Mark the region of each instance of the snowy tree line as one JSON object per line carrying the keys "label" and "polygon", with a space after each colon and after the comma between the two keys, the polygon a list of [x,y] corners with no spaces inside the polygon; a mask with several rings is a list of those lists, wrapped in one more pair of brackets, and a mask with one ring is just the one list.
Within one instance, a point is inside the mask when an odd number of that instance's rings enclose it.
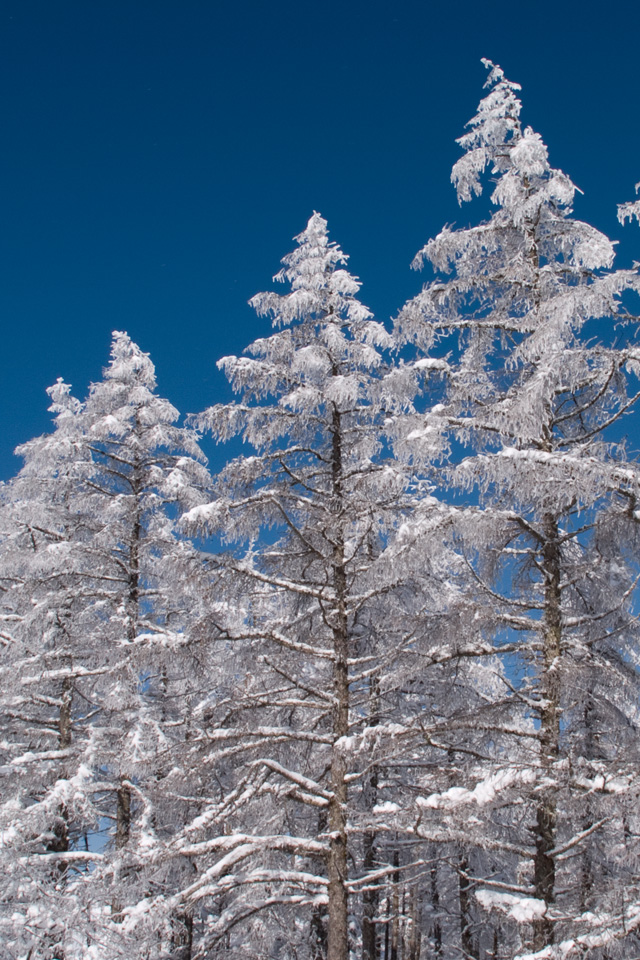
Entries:
{"label": "snowy tree line", "polygon": [[[613,270],[613,242],[571,216],[575,185],[551,164],[540,136],[520,123],[519,87],[488,61],[487,93],[466,130],[452,178],[462,203],[490,186],[493,213],[479,225],[443,231],[417,254],[414,266],[429,262],[435,275],[386,328],[358,299],[360,285],[319,213],[312,216],[277,276],[288,292],[259,294],[250,302],[274,331],[220,364],[239,398],[186,419],[157,394],[153,364],[125,333],[114,333],[110,365],[82,403],[61,379],[49,391],[55,429],[17,449],[25,465],[3,489],[0,527],[2,722],[0,769],[0,955],[8,960],[214,960],[350,960],[636,957],[640,948],[638,617],[640,470],[624,440],[640,391],[640,354],[633,300],[640,288],[638,270]],[[221,442],[240,437],[248,449],[212,477],[198,443],[204,431]],[[620,220],[640,218],[639,200],[620,206]]]}

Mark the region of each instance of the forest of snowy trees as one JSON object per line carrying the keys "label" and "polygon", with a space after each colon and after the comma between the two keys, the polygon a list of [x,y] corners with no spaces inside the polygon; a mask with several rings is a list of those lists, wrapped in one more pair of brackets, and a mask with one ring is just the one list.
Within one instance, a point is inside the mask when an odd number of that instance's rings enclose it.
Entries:
{"label": "forest of snowy trees", "polygon": [[[1,489],[0,957],[4,960],[486,960],[638,957],[640,953],[640,559],[640,472],[630,430],[640,394],[639,272],[613,269],[614,244],[598,230],[571,217],[575,185],[548,161],[541,137],[520,122],[519,88],[489,61],[486,93],[459,142],[463,152],[451,175],[461,203],[489,190],[492,216],[474,226],[444,229],[415,256],[432,278],[388,325],[373,319],[321,214],[314,213],[276,278],[285,286],[250,301],[265,323],[265,336],[220,364],[238,398],[185,418],[157,393],[153,362],[123,331],[114,333],[110,364],[82,402],[61,379],[49,390],[54,429],[18,448],[23,469]],[[212,476],[199,444],[206,434],[243,452]],[[640,200],[619,207],[620,221],[640,219]]]}

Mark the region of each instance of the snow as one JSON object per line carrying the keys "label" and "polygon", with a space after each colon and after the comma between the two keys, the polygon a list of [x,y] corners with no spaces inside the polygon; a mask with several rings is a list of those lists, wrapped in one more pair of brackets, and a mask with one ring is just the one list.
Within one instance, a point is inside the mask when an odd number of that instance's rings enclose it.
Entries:
{"label": "snow", "polygon": [[495,909],[505,914],[520,923],[530,923],[545,916],[548,906],[541,900],[529,897],[525,897],[489,890],[480,890],[475,892],[475,897],[482,907],[488,911]]}
{"label": "snow", "polygon": [[452,787],[441,793],[435,793],[425,797],[417,797],[416,804],[420,807],[432,809],[443,809],[452,810],[459,806],[475,802],[479,806],[484,806],[494,801],[499,793],[517,784],[533,783],[537,776],[532,769],[510,767],[503,770],[499,770],[476,784],[473,790],[462,787]]}

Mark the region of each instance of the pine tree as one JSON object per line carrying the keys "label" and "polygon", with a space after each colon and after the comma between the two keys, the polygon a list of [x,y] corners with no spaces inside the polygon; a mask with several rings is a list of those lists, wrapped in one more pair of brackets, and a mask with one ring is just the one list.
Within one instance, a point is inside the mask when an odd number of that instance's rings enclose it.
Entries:
{"label": "pine tree", "polygon": [[1,922],[3,942],[14,956],[62,957],[88,905],[81,888],[88,856],[84,844],[88,833],[96,830],[99,818],[93,801],[91,777],[81,764],[92,717],[92,689],[98,674],[86,628],[86,598],[82,587],[91,562],[84,549],[78,475],[87,465],[88,453],[77,441],[81,404],[70,395],[70,388],[60,380],[50,390],[56,430],[17,448],[24,461],[23,469],[4,490],[1,514],[0,573],[3,588],[2,617],[4,624],[1,656],[3,732],[2,844],[0,851],[4,878]]}
{"label": "pine tree", "polygon": [[[388,365],[384,353],[393,345],[389,335],[356,298],[360,283],[343,268],[347,256],[328,239],[326,221],[314,213],[276,279],[292,284],[289,294],[263,293],[251,300],[258,313],[272,316],[277,332],[252,344],[244,357],[227,357],[219,362],[242,400],[208,409],[196,422],[222,441],[239,434],[256,452],[233,460],[216,478],[216,500],[187,514],[189,525],[224,539],[232,547],[222,561],[230,594],[220,605],[215,624],[240,657],[250,655],[252,665],[234,711],[213,715],[209,736],[218,746],[219,763],[233,752],[237,765],[229,796],[235,798],[232,833],[215,837],[205,831],[187,849],[205,858],[200,881],[184,894],[195,900],[206,897],[215,920],[199,949],[210,950],[224,939],[226,952],[240,948],[232,927],[263,909],[281,908],[260,921],[260,936],[272,936],[288,905],[297,911],[288,942],[303,955],[324,955],[331,960],[345,960],[349,950],[349,917],[361,927],[371,955],[375,899],[360,896],[369,876],[383,879],[393,873],[376,841],[378,827],[395,807],[380,807],[375,756],[402,766],[402,756],[421,735],[410,715],[400,722],[399,704],[414,701],[411,679],[434,617],[442,613],[455,588],[446,585],[443,534],[449,515],[424,494],[411,468],[390,456],[389,441],[397,413],[410,409],[419,384],[415,369]],[[422,501],[422,531],[394,536],[415,502]],[[257,896],[258,884],[269,885],[270,895]],[[229,809],[230,800],[221,795],[217,810]],[[212,813],[199,821],[221,824]],[[241,949],[246,957],[246,924]],[[233,885],[225,876],[233,865]]]}
{"label": "pine tree", "polygon": [[[145,956],[161,944],[186,940],[190,918],[168,910],[158,912],[158,925],[151,926],[139,904],[153,894],[166,901],[191,867],[163,866],[162,849],[182,819],[189,772],[185,767],[191,703],[208,685],[208,669],[202,669],[207,638],[200,596],[208,590],[200,556],[172,531],[180,510],[200,502],[209,479],[194,431],[173,426],[178,411],[155,395],[154,366],[125,334],[116,334],[105,380],[93,386],[85,405],[73,400],[61,381],[52,390],[57,431],[19,448],[27,463],[5,495],[2,555],[6,616],[13,625],[5,650],[5,675],[15,675],[19,686],[5,698],[4,707],[13,717],[11,766],[19,772],[3,810],[13,842],[6,845],[15,882],[8,892],[15,940],[34,958],[87,956],[93,942],[101,943],[110,956]],[[15,910],[16,888],[26,903],[22,919]]]}
{"label": "pine tree", "polygon": [[[504,745],[512,763],[523,763],[526,743],[538,742],[537,762],[530,769],[534,787],[528,794],[533,844],[528,887],[517,884],[511,864],[511,894],[484,892],[481,899],[532,925],[531,948],[541,951],[556,939],[589,937],[594,915],[607,913],[608,936],[625,937],[630,917],[616,911],[617,881],[605,881],[604,865],[580,913],[575,882],[563,864],[563,852],[585,850],[599,830],[601,842],[613,843],[608,833],[625,801],[612,802],[604,785],[615,770],[618,785],[633,783],[635,738],[628,733],[637,723],[635,676],[621,665],[637,661],[630,600],[637,568],[633,554],[619,555],[620,531],[637,483],[635,471],[624,463],[624,448],[613,442],[612,431],[638,397],[628,392],[629,371],[635,363],[635,347],[615,343],[614,324],[625,319],[619,295],[638,284],[634,271],[610,272],[614,246],[599,231],[570,217],[575,188],[567,176],[549,166],[546,147],[532,128],[521,128],[518,86],[505,79],[502,70],[487,61],[489,89],[460,144],[466,152],[451,174],[461,203],[482,192],[481,176],[488,166],[496,179],[492,199],[497,209],[487,222],[467,229],[446,229],[417,255],[416,266],[427,260],[438,270],[454,275],[431,283],[400,312],[399,329],[422,350],[451,350],[453,359],[446,399],[438,414],[467,454],[448,475],[454,487],[477,491],[485,511],[467,526],[467,551],[485,561],[474,568],[478,592],[494,598],[497,632],[519,649],[521,680],[513,684],[510,713],[517,739]],[[586,694],[597,707],[599,728],[614,723],[597,759],[582,748],[586,732],[579,705]],[[583,798],[589,784],[595,797],[591,813]],[[529,891],[533,898],[523,904],[515,895]],[[580,914],[574,926],[566,915],[572,910]],[[521,849],[529,846],[526,834],[517,841]],[[581,768],[579,787],[573,778],[576,767]]]}
{"label": "pine tree", "polygon": [[93,724],[85,762],[100,781],[101,815],[114,823],[110,844],[91,882],[111,908],[111,921],[101,934],[124,956],[145,955],[150,946],[188,938],[182,917],[159,911],[159,929],[149,925],[147,914],[138,904],[154,896],[164,903],[189,871],[187,862],[180,870],[163,866],[163,849],[185,815],[182,797],[189,794],[188,771],[183,767],[189,732],[189,711],[195,696],[199,697],[209,671],[201,672],[203,651],[197,635],[201,606],[196,595],[206,587],[200,557],[173,529],[181,511],[201,502],[210,479],[193,429],[175,426],[179,412],[156,394],[155,370],[149,358],[125,333],[116,332],[103,381],[93,384],[78,420],[83,440],[93,460],[85,488],[85,507],[91,522],[92,587],[92,636],[102,673],[95,693],[101,709]]}

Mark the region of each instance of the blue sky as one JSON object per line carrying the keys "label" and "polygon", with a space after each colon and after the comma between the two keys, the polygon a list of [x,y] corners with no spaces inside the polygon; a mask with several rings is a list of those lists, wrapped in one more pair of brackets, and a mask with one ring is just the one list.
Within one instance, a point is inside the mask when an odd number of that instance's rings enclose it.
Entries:
{"label": "blue sky", "polygon": [[351,256],[350,269],[363,280],[362,298],[384,322],[423,282],[408,268],[414,253],[446,223],[473,223],[481,214],[473,204],[458,208],[448,175],[460,152],[455,143],[483,93],[483,55],[501,64],[509,78],[522,84],[523,120],[544,136],[553,165],[563,168],[582,190],[575,213],[619,240],[619,267],[640,259],[640,228],[617,225],[615,204],[631,198],[640,174],[640,72],[636,63],[637,5],[630,0],[591,7],[582,1],[547,4],[354,0],[216,2],[212,0],[7,0],[0,7],[1,149],[0,304],[4,335],[0,361],[0,477],[8,478],[20,467],[12,448],[49,427],[45,387],[62,375],[81,397],[107,361],[111,330],[124,328],[156,362],[160,391],[183,412],[195,412],[229,395],[214,362],[269,331],[245,303],[254,293],[268,288],[281,260],[315,208],[328,219],[331,234]]}

